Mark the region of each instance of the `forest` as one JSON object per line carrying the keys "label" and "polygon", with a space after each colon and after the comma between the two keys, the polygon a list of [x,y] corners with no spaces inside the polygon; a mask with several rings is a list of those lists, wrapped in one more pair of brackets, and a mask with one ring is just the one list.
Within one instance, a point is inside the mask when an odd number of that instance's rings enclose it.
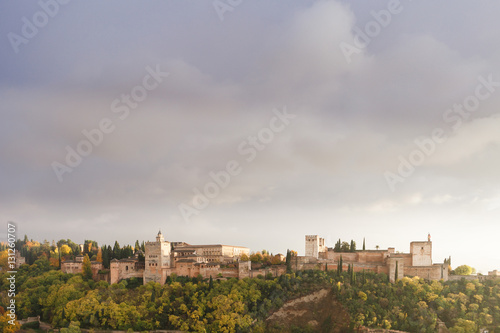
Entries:
{"label": "forest", "polygon": [[[130,279],[111,285],[103,281],[95,281],[87,274],[63,274],[55,264],[56,260],[40,251],[37,259],[32,264],[21,265],[16,276],[17,295],[16,299],[18,319],[40,315],[41,320],[57,328],[63,328],[62,332],[77,332],[82,328],[146,331],[164,329],[200,332],[283,332],[290,328],[268,325],[265,319],[287,301],[324,288],[330,290],[338,303],[349,315],[349,321],[341,324],[321,323],[321,332],[356,331],[362,327],[393,329],[410,332],[436,332],[440,321],[444,323],[451,332],[477,332],[481,329],[487,329],[491,332],[500,332],[500,280],[427,281],[416,277],[406,277],[390,284],[387,275],[367,272],[342,271],[341,266],[334,270],[313,270],[292,272],[288,266],[288,273],[279,277],[261,276],[252,279],[220,278],[190,278],[174,275],[167,278],[164,285],[150,282],[144,286],[141,279]],[[0,329],[4,332],[9,332],[5,310],[9,301],[7,272],[0,275]],[[292,327],[291,332],[314,332],[319,331],[306,324],[301,327]]]}

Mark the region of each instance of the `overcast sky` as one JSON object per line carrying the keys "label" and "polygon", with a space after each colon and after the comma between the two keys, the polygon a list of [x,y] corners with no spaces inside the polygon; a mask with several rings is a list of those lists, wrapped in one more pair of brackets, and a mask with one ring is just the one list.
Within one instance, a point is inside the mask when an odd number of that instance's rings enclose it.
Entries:
{"label": "overcast sky", "polygon": [[452,265],[468,264],[483,272],[500,268],[499,248],[500,182],[500,3],[492,1],[263,1],[70,1],[54,6],[54,1],[42,0],[45,8],[35,1],[9,1],[0,3],[0,220],[17,222],[19,238],[26,234],[35,240],[69,238],[78,243],[90,238],[106,244],[153,240],[160,227],[167,240],[196,244],[217,243],[247,246],[254,251],[265,249],[285,254],[287,247],[303,254],[305,234],[320,234],[332,248],[338,238],[357,241],[360,248],[364,236],[368,248],[396,247],[396,251],[409,252],[409,243],[432,235],[434,263],[452,255]]}

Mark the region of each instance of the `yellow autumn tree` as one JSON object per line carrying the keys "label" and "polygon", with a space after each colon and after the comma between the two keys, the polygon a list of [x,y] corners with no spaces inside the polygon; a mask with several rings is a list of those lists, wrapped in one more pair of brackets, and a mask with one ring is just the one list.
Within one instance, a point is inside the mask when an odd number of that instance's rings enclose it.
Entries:
{"label": "yellow autumn tree", "polygon": [[8,250],[5,250],[0,252],[0,267],[4,270],[8,270],[8,266],[7,268],[8,262]]}
{"label": "yellow autumn tree", "polygon": [[83,277],[86,279],[92,279],[93,276],[91,266],[91,262],[88,255],[86,254],[83,260],[83,265],[82,269]]}
{"label": "yellow autumn tree", "polygon": [[96,261],[101,263],[103,262],[102,255],[102,251],[100,247],[99,247],[97,255]]}
{"label": "yellow autumn tree", "polygon": [[7,313],[3,313],[0,317],[0,331],[4,333],[9,333],[18,331],[20,329],[20,325],[17,321],[17,320],[12,321],[10,317],[8,317]]}
{"label": "yellow autumn tree", "polygon": [[72,250],[71,249],[68,245],[64,244],[60,247],[60,249],[61,255],[64,256],[70,254],[71,254]]}

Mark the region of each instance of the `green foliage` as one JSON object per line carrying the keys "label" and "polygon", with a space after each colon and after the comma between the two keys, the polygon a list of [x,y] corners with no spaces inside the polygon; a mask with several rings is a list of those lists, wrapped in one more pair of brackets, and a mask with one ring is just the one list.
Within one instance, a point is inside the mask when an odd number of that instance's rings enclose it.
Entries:
{"label": "green foliage", "polygon": [[467,265],[463,265],[459,266],[452,272],[456,275],[471,275],[475,270],[471,267]]}
{"label": "green foliage", "polygon": [[342,247],[341,239],[339,239],[336,243],[334,247],[334,252],[341,252],[341,245]]}
{"label": "green foliage", "polygon": [[285,260],[286,265],[287,273],[291,273],[292,271],[292,265],[291,261],[292,261],[291,251],[288,249],[287,248],[286,261]]}
{"label": "green foliage", "polygon": [[[500,280],[474,281],[454,281],[442,282],[434,281],[430,282],[422,279],[405,277],[393,284],[387,282],[387,277],[369,272],[363,272],[363,277],[357,282],[351,283],[341,282],[346,280],[345,273],[339,278],[339,282],[333,281],[337,297],[350,314],[353,327],[366,326],[376,328],[388,328],[411,332],[434,332],[437,327],[437,319],[443,320],[451,332],[477,332],[481,328],[488,328],[493,332],[500,324]],[[340,283],[339,289],[335,284]]]}
{"label": "green foliage", "polygon": [[[50,268],[46,259],[40,259],[33,265],[20,268],[17,275],[18,294],[16,300],[19,318],[24,318],[40,315],[42,320],[65,332],[78,332],[82,329],[96,329],[146,331],[157,330],[179,330],[197,332],[267,332],[265,319],[270,312],[282,306],[287,300],[308,294],[321,288],[330,288],[349,315],[351,329],[357,329],[362,326],[400,330],[410,332],[436,332],[438,319],[443,320],[451,332],[476,332],[481,328],[489,328],[491,333],[500,327],[500,280],[431,282],[422,279],[405,277],[392,284],[388,282],[388,275],[362,271],[356,275],[350,264],[348,272],[337,271],[309,270],[286,274],[276,278],[269,276],[259,279],[215,279],[191,278],[173,275],[168,277],[165,285],[151,282],[144,286],[139,279],[130,279],[113,285],[84,279],[82,275],[65,274]],[[0,275],[0,305],[5,306],[7,282],[5,273]],[[327,318],[316,328],[327,333],[332,320]],[[294,331],[308,331],[307,327],[294,327]]]}
{"label": "green foliage", "polygon": [[81,332],[79,324],[81,323],[77,322],[71,322],[68,328],[63,328],[59,331],[62,333],[79,333]]}
{"label": "green foliage", "polygon": [[356,242],[353,240],[351,240],[350,246],[350,250],[351,252],[355,252],[356,250]]}

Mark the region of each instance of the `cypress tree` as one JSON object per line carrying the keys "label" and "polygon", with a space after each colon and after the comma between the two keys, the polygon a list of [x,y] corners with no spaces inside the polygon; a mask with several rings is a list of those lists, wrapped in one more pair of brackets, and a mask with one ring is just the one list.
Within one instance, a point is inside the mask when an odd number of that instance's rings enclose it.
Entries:
{"label": "cypress tree", "polygon": [[341,252],[341,240],[339,237],[339,239],[335,245],[334,250],[334,252]]}
{"label": "cypress tree", "polygon": [[102,259],[104,268],[108,269],[110,265],[110,254],[107,246],[103,246],[102,249]]}
{"label": "cypress tree", "polygon": [[119,244],[116,240],[113,249],[113,257],[116,259],[121,259],[121,252],[122,252]]}
{"label": "cypress tree", "polygon": [[399,281],[398,280],[398,261],[396,261],[395,274],[395,282]]}
{"label": "cypress tree", "polygon": [[286,261],[287,273],[291,273],[292,272],[291,263],[291,252],[288,248],[287,250]]}

